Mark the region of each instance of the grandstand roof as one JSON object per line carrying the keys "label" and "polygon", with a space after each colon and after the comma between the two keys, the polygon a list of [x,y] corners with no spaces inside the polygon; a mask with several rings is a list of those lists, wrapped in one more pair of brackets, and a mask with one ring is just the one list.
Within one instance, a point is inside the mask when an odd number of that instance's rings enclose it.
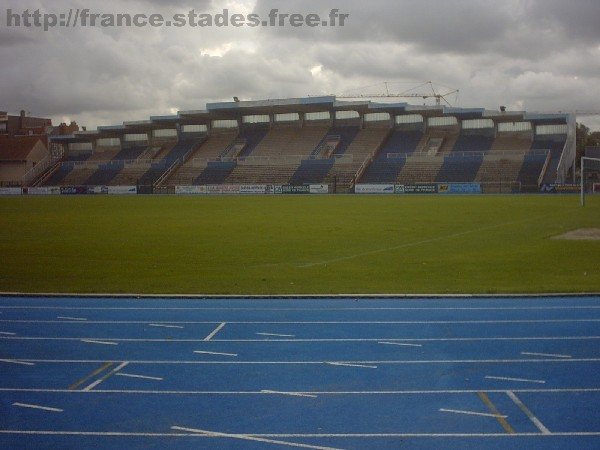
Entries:
{"label": "grandstand roof", "polygon": [[241,101],[237,100],[225,102],[207,103],[206,109],[179,111],[177,115],[159,116],[151,116],[148,120],[128,121],[121,125],[101,126],[95,131],[77,132],[73,135],[52,139],[58,142],[79,142],[102,137],[118,137],[128,133],[145,133],[155,129],[168,128],[189,124],[208,124],[213,120],[237,120],[244,116],[318,112],[355,111],[362,115],[373,112],[387,112],[392,115],[419,114],[425,118],[434,117],[453,116],[463,120],[482,118],[490,118],[497,122],[511,122],[530,121],[535,124],[564,124],[572,120],[570,114],[531,114],[521,111],[492,111],[481,108],[459,108],[443,106],[415,105],[404,103],[380,103],[367,100],[351,101],[340,101],[334,96],[312,97],[250,101]]}

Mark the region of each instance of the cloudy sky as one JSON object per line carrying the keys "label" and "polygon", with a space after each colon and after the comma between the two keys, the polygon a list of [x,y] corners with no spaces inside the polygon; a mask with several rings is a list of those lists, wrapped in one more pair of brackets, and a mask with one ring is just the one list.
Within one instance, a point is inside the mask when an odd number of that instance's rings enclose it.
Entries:
{"label": "cloudy sky", "polygon": [[[445,97],[453,106],[497,109],[501,104],[512,110],[543,111],[600,111],[600,3],[596,0],[314,0],[164,0],[3,0],[0,12],[0,109],[15,113],[23,109],[36,116],[51,117],[55,123],[73,120],[90,128],[174,113],[181,110],[204,109],[207,102],[231,100],[234,95],[243,100],[296,97],[324,94],[383,94],[386,82],[391,93],[432,93],[425,81],[432,81],[439,94],[460,90]],[[293,26],[285,18],[282,26],[248,26],[253,16],[270,23],[270,10],[278,8],[277,25],[282,14],[318,14],[329,26]],[[108,26],[113,15],[122,14],[160,14],[173,26]],[[100,15],[95,27],[79,22],[77,27],[60,26],[61,18],[74,17],[78,10]],[[344,26],[330,26],[330,12],[333,8],[346,15]],[[211,26],[193,26],[188,22],[193,12],[194,22],[207,21],[208,14],[222,14]],[[579,121],[600,130],[600,116],[579,117]],[[243,14],[248,24],[233,27],[232,15]],[[392,100],[421,104],[432,100],[399,98]],[[48,16],[23,18],[25,9]],[[228,26],[223,26],[224,8],[228,15]]]}

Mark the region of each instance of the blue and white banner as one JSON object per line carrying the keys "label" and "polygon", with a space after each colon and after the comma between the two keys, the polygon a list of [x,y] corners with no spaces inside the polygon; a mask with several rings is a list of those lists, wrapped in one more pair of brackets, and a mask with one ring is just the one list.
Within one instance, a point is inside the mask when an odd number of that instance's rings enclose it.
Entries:
{"label": "blue and white banner", "polygon": [[10,187],[0,187],[0,196],[8,196],[21,195],[23,190],[19,187],[14,188]]}
{"label": "blue and white banner", "polygon": [[412,185],[395,185],[395,194],[437,194],[437,184],[414,184]]}
{"label": "blue and white banner", "polygon": [[355,184],[355,194],[394,194],[394,184]]}
{"label": "blue and white banner", "polygon": [[482,192],[480,183],[448,183],[446,184],[438,184],[438,194],[479,194]]}

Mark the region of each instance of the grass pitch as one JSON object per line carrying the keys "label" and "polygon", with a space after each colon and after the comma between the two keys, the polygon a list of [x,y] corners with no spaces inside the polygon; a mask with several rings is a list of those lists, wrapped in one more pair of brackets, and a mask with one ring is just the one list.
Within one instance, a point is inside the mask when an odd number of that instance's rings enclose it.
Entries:
{"label": "grass pitch", "polygon": [[568,241],[549,238],[574,229],[600,227],[600,198],[589,198],[586,208],[580,209],[577,196],[292,196],[236,197],[34,197],[0,198],[0,291],[37,293],[246,294],[452,294],[583,292],[600,292],[600,241]]}

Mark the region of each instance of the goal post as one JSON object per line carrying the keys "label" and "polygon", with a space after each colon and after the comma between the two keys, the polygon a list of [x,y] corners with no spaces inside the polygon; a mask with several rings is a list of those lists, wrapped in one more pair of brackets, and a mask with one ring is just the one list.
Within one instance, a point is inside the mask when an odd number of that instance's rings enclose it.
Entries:
{"label": "goal post", "polygon": [[594,192],[594,186],[600,185],[600,158],[582,157],[581,162],[580,174],[581,178],[581,206],[585,207],[585,196],[591,185],[592,192]]}

